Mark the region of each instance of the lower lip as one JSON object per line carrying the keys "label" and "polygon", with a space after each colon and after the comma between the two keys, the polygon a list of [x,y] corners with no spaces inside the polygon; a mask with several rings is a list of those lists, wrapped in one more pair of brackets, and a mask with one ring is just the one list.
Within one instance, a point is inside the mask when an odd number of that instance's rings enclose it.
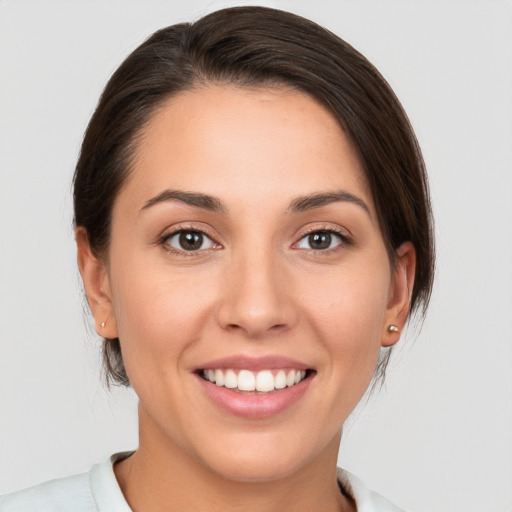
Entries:
{"label": "lower lip", "polygon": [[199,383],[210,399],[218,406],[236,416],[252,419],[264,419],[278,414],[284,411],[300,400],[306,391],[312,379],[312,375],[308,376],[298,384],[268,393],[241,393],[223,386],[219,386],[196,375]]}

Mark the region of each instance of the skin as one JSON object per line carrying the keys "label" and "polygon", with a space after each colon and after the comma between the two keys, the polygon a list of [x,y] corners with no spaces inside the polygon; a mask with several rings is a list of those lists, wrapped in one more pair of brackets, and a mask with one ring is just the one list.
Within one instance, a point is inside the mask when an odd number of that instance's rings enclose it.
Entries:
{"label": "skin", "polygon": [[[391,268],[370,192],[354,149],[332,115],[308,95],[283,88],[256,90],[214,85],[179,94],[166,102],[145,128],[131,173],[114,204],[110,250],[101,260],[93,257],[83,228],[77,229],[78,259],[88,299],[100,335],[111,338],[119,337],[129,378],[139,398],[140,446],[133,456],[115,466],[116,477],[133,511],[234,510],[257,511],[292,510],[354,510],[354,503],[340,492],[336,480],[336,464],[343,423],[366,391],[376,366],[381,346],[396,344],[400,334],[387,331],[389,324],[404,327],[413,281],[416,252],[409,242],[397,249],[398,263]],[[193,370],[205,362],[233,355],[261,356],[271,354],[302,360],[317,371],[301,399],[283,412],[269,418],[255,420],[234,416],[214,405],[198,385]],[[207,194],[221,200],[226,211],[210,211],[173,199],[144,208],[148,201],[169,189]],[[289,204],[297,197],[343,190],[362,200],[368,209],[349,201],[337,201],[303,211],[292,211]],[[180,230],[204,230],[213,242],[196,251],[180,250],[175,238],[162,241],[162,234]],[[312,249],[307,235],[310,230],[336,230],[351,239],[348,243],[333,233],[329,249]]]}

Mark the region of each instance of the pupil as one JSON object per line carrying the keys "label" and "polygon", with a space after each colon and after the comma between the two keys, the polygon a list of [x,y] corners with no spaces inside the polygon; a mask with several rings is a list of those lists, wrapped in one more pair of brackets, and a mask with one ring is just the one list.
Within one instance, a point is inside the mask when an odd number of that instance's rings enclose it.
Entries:
{"label": "pupil", "polygon": [[179,240],[181,247],[186,250],[196,250],[200,248],[202,244],[203,238],[202,233],[192,232],[182,232],[180,235]]}
{"label": "pupil", "polygon": [[317,232],[309,235],[309,240],[310,246],[314,249],[326,249],[330,247],[331,241],[331,234],[327,232]]}

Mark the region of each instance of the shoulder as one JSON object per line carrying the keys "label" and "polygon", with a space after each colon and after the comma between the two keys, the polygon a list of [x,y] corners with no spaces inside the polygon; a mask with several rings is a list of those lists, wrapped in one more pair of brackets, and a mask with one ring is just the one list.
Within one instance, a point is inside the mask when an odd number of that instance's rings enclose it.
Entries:
{"label": "shoulder", "polygon": [[382,496],[375,492],[368,489],[359,478],[345,470],[338,468],[338,481],[343,488],[355,501],[357,508],[357,512],[405,512],[404,510],[398,507]]}
{"label": "shoulder", "polygon": [[0,497],[0,512],[30,512],[34,511],[43,512],[57,512],[73,510],[76,512],[96,512],[97,510],[91,490],[89,482],[89,474],[85,473],[78,475],[49,481],[24,490],[1,496]]}
{"label": "shoulder", "polygon": [[68,477],[49,481],[24,490],[0,496],[0,512],[67,512],[71,511],[76,512],[131,512],[116,481],[113,469],[113,463],[121,454],[112,457],[103,463],[95,465],[89,472]]}

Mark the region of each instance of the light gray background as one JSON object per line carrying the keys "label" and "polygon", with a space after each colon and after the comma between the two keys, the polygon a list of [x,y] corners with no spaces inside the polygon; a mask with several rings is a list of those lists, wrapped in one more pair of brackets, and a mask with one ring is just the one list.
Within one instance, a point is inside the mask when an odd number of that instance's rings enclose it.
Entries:
{"label": "light gray background", "polygon": [[[363,478],[368,485],[404,507],[419,512],[503,512],[512,510],[512,151],[512,4],[508,1],[338,1],[333,0],[254,2],[291,10],[325,25],[362,51],[384,74],[405,106],[422,145],[431,180],[438,244],[438,276],[429,316],[419,337],[407,336],[389,371],[386,388],[355,412],[345,430],[339,463]],[[99,340],[85,329],[71,226],[70,182],[83,131],[105,82],[126,54],[157,28],[196,17],[214,9],[244,2],[178,1],[0,1],[0,492],[14,490],[43,480],[85,470],[112,452],[137,446],[136,403],[131,391],[106,392],[102,387],[98,360]]]}

